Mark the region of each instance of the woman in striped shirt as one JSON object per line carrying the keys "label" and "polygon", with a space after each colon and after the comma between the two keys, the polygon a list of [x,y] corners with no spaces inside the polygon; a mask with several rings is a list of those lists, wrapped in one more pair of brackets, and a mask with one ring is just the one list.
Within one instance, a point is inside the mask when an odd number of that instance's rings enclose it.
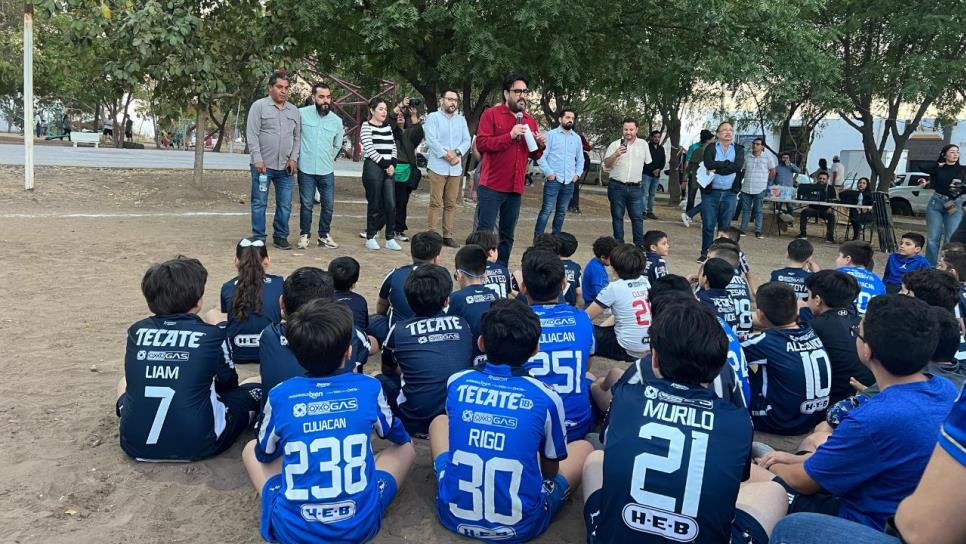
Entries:
{"label": "woman in striped shirt", "polygon": [[386,121],[388,112],[387,104],[383,99],[375,98],[369,102],[370,119],[361,125],[360,136],[365,158],[362,177],[367,203],[366,248],[374,250],[381,249],[375,236],[385,226],[385,248],[400,251],[401,247],[394,239],[394,182],[393,177],[397,156],[397,151],[391,127]]}

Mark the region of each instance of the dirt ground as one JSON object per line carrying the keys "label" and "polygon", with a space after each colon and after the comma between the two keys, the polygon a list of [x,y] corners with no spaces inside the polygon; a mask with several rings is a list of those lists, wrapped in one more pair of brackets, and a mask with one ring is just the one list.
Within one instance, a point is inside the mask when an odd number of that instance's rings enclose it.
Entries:
{"label": "dirt ground", "polygon": [[[208,172],[202,189],[191,185],[190,172],[39,167],[34,192],[23,192],[21,169],[0,166],[0,241],[11,265],[0,268],[0,343],[4,352],[4,385],[0,401],[0,454],[5,466],[0,487],[0,541],[24,543],[219,542],[259,542],[258,525],[259,505],[240,460],[242,441],[218,458],[190,464],[149,464],[132,462],[119,448],[114,389],[123,372],[124,339],[127,326],[149,313],[139,291],[140,278],[148,265],[182,254],[200,258],[210,272],[205,310],[216,305],[219,285],[234,275],[231,264],[235,242],[249,233],[248,176],[243,172]],[[303,265],[325,266],[334,256],[353,255],[364,265],[358,290],[374,304],[378,286],[388,269],[409,261],[408,252],[366,251],[357,234],[364,225],[365,204],[359,179],[338,179],[332,237],[342,245],[338,250],[270,251],[274,273],[286,274]],[[428,443],[419,442],[417,466],[392,505],[376,543],[417,542],[424,544],[462,540],[440,527],[433,513],[434,487]],[[669,263],[672,273],[694,273],[700,240],[700,227],[685,228],[678,219],[678,209],[658,208],[661,221],[647,221],[645,227],[668,231],[672,244]],[[583,264],[592,256],[591,245],[596,236],[611,233],[605,195],[582,193],[583,216],[568,216],[565,226],[581,243],[575,258]],[[756,278],[766,278],[770,270],[783,266],[787,238],[771,237],[742,243]],[[584,542],[582,507],[577,493],[538,542]],[[539,187],[527,191],[510,268],[516,266],[532,230],[540,197]],[[421,190],[410,205],[410,235],[425,226],[428,196]],[[459,239],[470,233],[472,208],[461,208],[456,216]],[[816,261],[831,267],[837,250],[816,240]],[[602,373],[617,363],[597,358],[592,371]],[[298,204],[291,215],[293,245],[298,237]],[[451,267],[455,251],[444,247],[442,263]],[[256,374],[257,368],[241,367],[241,378]]]}

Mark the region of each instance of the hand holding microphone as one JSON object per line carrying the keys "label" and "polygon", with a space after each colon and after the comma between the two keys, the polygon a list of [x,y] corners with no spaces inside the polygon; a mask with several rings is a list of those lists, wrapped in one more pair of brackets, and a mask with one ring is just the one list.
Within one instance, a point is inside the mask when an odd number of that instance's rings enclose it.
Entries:
{"label": "hand holding microphone", "polygon": [[523,115],[521,111],[516,114],[516,124],[511,131],[511,136],[513,139],[517,139],[526,132],[527,126],[523,122]]}

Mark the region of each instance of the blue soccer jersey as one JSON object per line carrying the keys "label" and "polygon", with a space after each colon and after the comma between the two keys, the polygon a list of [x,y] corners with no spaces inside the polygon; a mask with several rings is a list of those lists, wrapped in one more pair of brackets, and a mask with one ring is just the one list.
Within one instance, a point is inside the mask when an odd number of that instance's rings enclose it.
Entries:
{"label": "blue soccer jersey", "polygon": [[614,387],[605,440],[602,488],[591,496],[587,504],[594,525],[589,527],[595,542],[653,543],[676,542],[731,543],[736,501],[740,485],[749,475],[753,429],[747,410],[721,399],[707,388],[679,384],[653,377],[640,360],[632,365]]}
{"label": "blue soccer jersey", "polygon": [[449,451],[436,460],[438,484],[437,513],[443,526],[452,531],[478,539],[506,542],[522,542],[535,537],[548,527],[553,511],[547,505],[546,486],[537,456],[558,461],[567,457],[563,402],[557,394],[536,379],[526,375],[523,368],[513,369],[506,365],[486,363],[481,370],[469,370],[452,375],[447,386],[446,411],[449,415]]}
{"label": "blue soccer jersey", "polygon": [[539,352],[525,366],[530,375],[551,387],[562,399],[565,409],[568,441],[581,439],[589,432],[593,424],[590,394],[591,380],[586,377],[590,355],[595,351],[593,324],[585,312],[566,304],[536,305],[531,307],[540,319],[542,330],[539,345]]}
{"label": "blue soccer jersey", "polygon": [[224,283],[221,289],[220,300],[220,311],[228,315],[226,331],[230,353],[233,361],[237,363],[253,363],[258,362],[259,345],[259,337],[262,330],[270,324],[280,322],[282,318],[279,300],[282,294],[284,277],[276,275],[265,275],[264,281],[261,313],[252,313],[244,320],[235,319],[231,311],[237,281],[237,277]]}
{"label": "blue soccer jersey", "polygon": [[194,313],[149,317],[134,324],[128,329],[125,362],[126,391],[119,403],[121,448],[132,457],[143,460],[195,460],[213,455],[219,448],[219,440],[227,425],[227,410],[218,393],[237,388],[238,378],[227,352],[225,330],[219,327],[207,324]]}
{"label": "blue soccer jersey", "polygon": [[749,365],[759,365],[758,371],[751,378],[752,399],[751,411],[756,430],[783,435],[791,435],[807,433],[819,422],[823,420],[824,411],[828,407],[831,388],[831,364],[821,340],[810,327],[786,329],[769,329],[762,334],[744,342],[742,346]]}
{"label": "blue soccer jersey", "polygon": [[586,306],[593,302],[601,290],[609,284],[609,276],[606,265],[594,256],[587,264],[584,268],[582,279],[582,297]]}
{"label": "blue soccer jersey", "polygon": [[563,294],[566,303],[572,306],[576,306],[578,302],[577,295],[577,290],[581,288],[581,279],[582,271],[580,265],[571,259],[562,260],[568,285]]}
{"label": "blue soccer jersey", "polygon": [[735,305],[737,317],[737,324],[734,328],[740,340],[746,339],[752,331],[753,327],[752,294],[747,281],[737,269],[726,289],[730,293]]}
{"label": "blue soccer jersey", "polygon": [[454,292],[450,295],[450,301],[447,314],[464,318],[469,324],[474,340],[481,334],[481,323],[482,317],[488,310],[491,304],[500,298],[495,291],[483,285],[477,284],[465,287]]}
{"label": "blue soccer jersey", "polygon": [[793,288],[799,300],[807,300],[808,296],[805,286],[805,280],[813,274],[801,268],[793,267],[787,267],[776,270],[771,273],[770,281],[785,283]]}
{"label": "blue soccer jersey", "polygon": [[[305,375],[306,371],[299,363],[294,354],[289,348],[286,336],[286,323],[272,324],[263,331],[260,346],[260,372],[261,382],[265,391],[269,391],[280,383],[290,378]],[[371,346],[367,335],[359,329],[354,329],[351,344],[352,352],[350,356],[344,363],[344,369],[349,370],[357,370],[367,362]]]}
{"label": "blue soccer jersey", "polygon": [[734,330],[738,327],[738,314],[735,303],[730,292],[725,289],[702,289],[696,293],[698,300],[704,305],[713,311],[717,317],[725,322]]}
{"label": "blue soccer jersey", "polygon": [[385,486],[395,487],[396,482],[386,473],[376,470],[370,437],[372,431],[396,444],[405,444],[411,439],[391,413],[378,380],[372,377],[343,370],[339,373],[324,377],[298,377],[288,380],[271,390],[262,416],[255,453],[260,462],[269,463],[282,456],[282,473],[268,481],[263,492],[261,534],[267,541],[293,543],[336,542],[341,543],[364,542],[378,533],[383,512],[392,496],[386,496]]}
{"label": "blue soccer jersey", "polygon": [[401,389],[397,399],[398,415],[409,432],[415,434],[426,434],[431,420],[445,411],[447,379],[453,374],[471,367],[474,356],[474,337],[469,325],[462,317],[441,314],[433,317],[416,317],[397,323],[390,331],[384,348],[391,354],[391,362],[401,371]]}
{"label": "blue soccer jersey", "polygon": [[657,278],[667,276],[669,273],[667,264],[664,258],[656,253],[650,252],[646,252],[646,259],[645,274],[652,285]]}
{"label": "blue soccer jersey", "polygon": [[718,320],[722,327],[729,341],[728,362],[733,371],[744,402],[743,406],[750,406],[751,402],[751,392],[748,363],[741,345],[741,343],[734,330],[722,319],[718,316]]}
{"label": "blue soccer jersey", "polygon": [[511,287],[510,282],[511,274],[508,268],[501,263],[488,261],[486,265],[486,272],[484,278],[484,286],[492,290],[501,298],[507,298],[511,291]]}
{"label": "blue soccer jersey", "polygon": [[836,270],[847,273],[855,278],[860,288],[860,291],[855,300],[855,305],[859,315],[864,315],[869,302],[873,297],[885,294],[886,290],[883,281],[873,272],[868,270],[863,267],[853,266],[847,266]]}
{"label": "blue soccer jersey", "polygon": [[958,398],[941,429],[938,444],[966,470],[966,389],[961,390]]}

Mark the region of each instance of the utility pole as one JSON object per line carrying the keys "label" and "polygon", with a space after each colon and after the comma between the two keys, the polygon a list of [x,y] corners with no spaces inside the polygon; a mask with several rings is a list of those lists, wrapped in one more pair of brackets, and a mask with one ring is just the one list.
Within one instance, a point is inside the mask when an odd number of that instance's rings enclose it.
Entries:
{"label": "utility pole", "polygon": [[25,3],[24,8],[24,24],[23,71],[24,86],[23,93],[24,100],[23,109],[23,126],[25,155],[24,173],[25,190],[32,191],[34,187],[34,156],[33,125],[33,7],[32,3]]}

